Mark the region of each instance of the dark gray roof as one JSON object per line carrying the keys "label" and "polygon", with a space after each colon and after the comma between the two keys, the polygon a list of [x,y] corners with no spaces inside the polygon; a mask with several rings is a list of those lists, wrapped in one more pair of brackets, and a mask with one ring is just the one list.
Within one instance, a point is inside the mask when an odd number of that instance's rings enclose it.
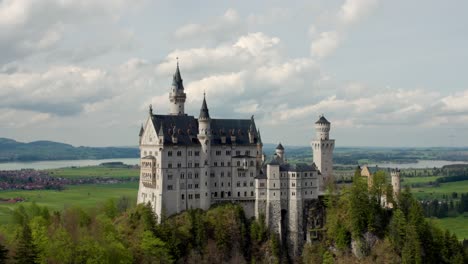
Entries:
{"label": "dark gray roof", "polygon": [[205,97],[204,95],[202,106],[200,110],[200,113],[199,118],[202,119],[202,118],[204,119],[208,119],[210,118],[209,113],[209,112],[205,98]]}
{"label": "dark gray roof", "polygon": [[179,64],[177,62],[177,66],[176,71],[173,77],[173,81],[172,85],[176,87],[177,90],[184,90],[183,81],[180,72],[179,68]]}
{"label": "dark gray roof", "polygon": [[284,164],[280,165],[280,171],[284,171],[299,172],[303,172],[316,171],[316,169],[313,165],[303,164],[305,163],[301,163],[297,164]]}
{"label": "dark gray roof", "polygon": [[316,123],[317,124],[330,124],[330,122],[322,115]]}
{"label": "dark gray roof", "polygon": [[276,149],[280,150],[284,150],[284,148],[280,142],[276,148]]}
{"label": "dark gray roof", "polygon": [[[164,138],[164,144],[172,145],[172,137],[174,130],[178,140],[177,145],[196,145],[200,144],[197,137],[198,131],[198,121],[194,116],[182,115],[152,115],[152,120],[154,125],[155,131],[159,131],[157,136],[161,136],[162,131]],[[221,136],[226,136],[226,144],[232,144],[231,139],[231,135],[235,135],[236,139],[235,143],[241,145],[250,144],[248,132],[252,121],[248,119],[211,119],[211,124],[212,138],[211,144],[216,145],[221,145]],[[257,133],[254,132],[254,144],[259,143]],[[256,127],[254,122],[253,126],[255,131]]]}
{"label": "dark gray roof", "polygon": [[267,179],[267,176],[265,172],[264,174],[264,169],[266,170],[267,169],[263,168],[261,169],[260,169],[259,173],[256,177],[256,179]]}
{"label": "dark gray roof", "polygon": [[144,131],[143,125],[141,125],[141,128],[139,134],[140,137],[143,135]]}

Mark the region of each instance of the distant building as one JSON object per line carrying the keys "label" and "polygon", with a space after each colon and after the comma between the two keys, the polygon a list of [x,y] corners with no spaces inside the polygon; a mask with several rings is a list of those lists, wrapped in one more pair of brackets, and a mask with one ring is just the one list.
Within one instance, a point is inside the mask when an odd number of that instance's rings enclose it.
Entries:
{"label": "distant building", "polygon": [[180,70],[177,64],[169,97],[170,107],[170,114],[154,114],[151,105],[145,124],[140,128],[139,138],[141,169],[137,203],[149,203],[160,220],[165,217],[193,208],[209,209],[212,204],[223,202],[235,202],[242,205],[248,217],[259,217],[264,214],[268,227],[280,236],[282,241],[290,246],[293,254],[297,255],[306,239],[310,239],[308,217],[308,207],[323,193],[325,180],[332,176],[333,170],[332,156],[334,147],[334,140],[329,139],[330,123],[323,115],[316,123],[316,138],[311,142],[314,155],[314,164],[288,164],[283,145],[279,144],[271,161],[266,162],[263,153],[263,146],[259,129],[256,126],[253,115],[250,119],[223,119],[211,118],[205,96],[198,117],[184,113],[186,97]]}

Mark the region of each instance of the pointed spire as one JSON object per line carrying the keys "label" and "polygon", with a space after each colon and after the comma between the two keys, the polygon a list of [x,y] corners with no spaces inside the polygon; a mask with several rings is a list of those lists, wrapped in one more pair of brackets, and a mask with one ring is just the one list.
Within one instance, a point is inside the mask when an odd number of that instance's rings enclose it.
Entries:
{"label": "pointed spire", "polygon": [[276,148],[278,150],[284,150],[284,148],[281,143],[281,141]]}
{"label": "pointed spire", "polygon": [[205,92],[204,95],[202,106],[200,110],[200,114],[199,118],[202,119],[208,119],[210,118],[205,96]]}
{"label": "pointed spire", "polygon": [[141,128],[139,134],[140,137],[143,135],[144,131],[143,125],[142,123]]}
{"label": "pointed spire", "polygon": [[180,73],[178,57],[177,60],[177,64],[176,71],[173,77],[173,81],[172,85],[176,87],[177,90],[184,90],[183,81]]}
{"label": "pointed spire", "polygon": [[257,131],[258,139],[258,143],[262,143],[261,136],[259,128]]}
{"label": "pointed spire", "polygon": [[163,123],[161,121],[161,124],[158,134],[159,137],[164,137]]}
{"label": "pointed spire", "polygon": [[149,106],[149,114],[152,115],[153,113],[153,108],[151,103]]}

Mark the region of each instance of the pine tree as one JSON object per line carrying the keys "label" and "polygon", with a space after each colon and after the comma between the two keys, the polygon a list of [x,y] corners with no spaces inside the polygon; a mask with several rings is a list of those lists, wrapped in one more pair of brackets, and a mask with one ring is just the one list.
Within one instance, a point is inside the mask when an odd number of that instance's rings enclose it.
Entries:
{"label": "pine tree", "polygon": [[16,254],[15,259],[17,264],[32,264],[39,263],[38,260],[38,253],[35,245],[33,244],[31,230],[28,224],[24,224],[23,227],[22,233],[20,235]]}
{"label": "pine tree", "polygon": [[8,249],[2,244],[0,244],[0,264],[6,263],[6,262],[8,258]]}

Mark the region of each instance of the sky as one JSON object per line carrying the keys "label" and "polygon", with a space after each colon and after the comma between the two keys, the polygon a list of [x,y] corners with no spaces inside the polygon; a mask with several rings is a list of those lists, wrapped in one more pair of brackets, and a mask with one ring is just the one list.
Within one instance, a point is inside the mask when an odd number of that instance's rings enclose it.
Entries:
{"label": "sky", "polygon": [[0,136],[23,141],[50,140],[68,143],[77,146],[137,146],[140,126],[148,116],[148,108],[151,103],[156,114],[169,113],[169,92],[178,57],[187,95],[186,113],[198,116],[205,91],[211,118],[249,118],[253,115],[264,142],[306,146],[315,137],[314,124],[322,113],[332,124],[331,137],[336,139],[336,146],[393,146],[397,147],[468,146],[468,33],[467,1],[406,0],[241,1],[59,0],[0,0]]}

